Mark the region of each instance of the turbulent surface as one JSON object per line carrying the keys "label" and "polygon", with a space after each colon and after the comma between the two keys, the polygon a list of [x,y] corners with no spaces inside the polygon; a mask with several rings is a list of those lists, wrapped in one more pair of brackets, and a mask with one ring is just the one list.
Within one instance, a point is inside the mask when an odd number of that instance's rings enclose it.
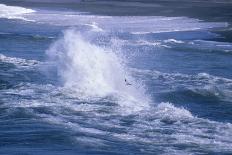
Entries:
{"label": "turbulent surface", "polygon": [[209,30],[228,27],[228,22],[206,22],[191,18],[183,17],[139,16],[101,16],[88,13],[65,10],[33,9],[0,4],[0,38],[0,154],[99,154],[232,154],[232,101],[232,75],[231,70],[232,44],[228,42],[218,42],[212,39],[220,37]]}

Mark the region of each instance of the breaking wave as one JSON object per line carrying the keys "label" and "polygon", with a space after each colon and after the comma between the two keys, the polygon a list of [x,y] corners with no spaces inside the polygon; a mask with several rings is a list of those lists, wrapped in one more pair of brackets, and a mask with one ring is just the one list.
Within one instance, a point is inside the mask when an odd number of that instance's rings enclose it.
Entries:
{"label": "breaking wave", "polygon": [[[19,107],[28,109],[28,115],[30,114],[38,119],[42,119],[45,122],[58,125],[74,131],[81,134],[87,134],[91,136],[83,136],[89,145],[99,146],[107,144],[107,135],[111,135],[116,141],[120,140],[120,141],[132,143],[139,141],[142,146],[149,146],[149,149],[145,149],[146,153],[151,153],[157,149],[157,147],[167,153],[172,154],[179,150],[184,145],[188,148],[179,154],[188,154],[188,151],[199,150],[203,149],[210,152],[216,152],[221,151],[229,153],[232,151],[231,142],[231,136],[232,125],[229,123],[222,123],[200,118],[194,116],[187,110],[183,108],[177,107],[170,103],[160,103],[155,106],[141,112],[123,117],[118,112],[116,106],[104,104],[104,101],[98,102],[87,102],[79,101],[74,98],[71,98],[67,91],[65,94],[65,88],[48,85],[39,85],[26,83],[20,85],[15,89],[8,89],[0,95],[7,95],[10,97],[2,99],[3,102],[11,102],[10,107],[13,108]],[[83,142],[83,140],[79,135],[74,137],[77,142]],[[3,107],[8,107],[10,104],[4,104]],[[168,149],[169,147],[173,145],[177,147],[171,147],[173,150]],[[46,109],[45,112],[41,112],[41,108]],[[127,126],[126,123],[134,122]],[[22,98],[17,98],[19,94]],[[29,98],[33,96],[33,101]],[[11,109],[7,112],[11,113]]]}
{"label": "breaking wave", "polygon": [[40,63],[39,61],[35,60],[30,60],[19,58],[13,57],[9,57],[2,54],[0,54],[0,62],[8,63],[13,64],[17,67],[27,67],[34,66]]}
{"label": "breaking wave", "polygon": [[22,15],[24,14],[33,13],[36,11],[34,10],[25,8],[16,6],[9,6],[2,4],[0,4],[0,18],[15,19],[21,19],[26,20]]}
{"label": "breaking wave", "polygon": [[123,107],[129,107],[129,109],[140,110],[149,105],[149,97],[146,96],[145,90],[142,84],[134,79],[130,74],[123,62],[124,62],[122,58],[112,49],[100,47],[86,40],[81,33],[74,30],[68,30],[64,32],[64,36],[53,44],[47,52],[51,62],[55,63],[56,68],[58,76],[64,87],[75,91],[79,98],[105,98],[103,97],[112,98],[118,100],[119,105]]}
{"label": "breaking wave", "polygon": [[[164,73],[159,71],[153,70],[147,70],[131,69],[131,72],[133,72],[133,74],[139,75],[145,78],[145,76],[152,78],[155,82],[159,83],[163,83],[167,88],[167,92],[171,91],[170,90],[176,91],[177,90],[181,87],[181,89],[193,94],[194,95],[205,97],[214,98],[224,101],[231,101],[232,89],[232,79],[227,78],[218,76],[211,75],[207,73],[201,73],[190,75],[191,74],[171,73]],[[171,86],[171,89],[170,88],[169,86]]]}

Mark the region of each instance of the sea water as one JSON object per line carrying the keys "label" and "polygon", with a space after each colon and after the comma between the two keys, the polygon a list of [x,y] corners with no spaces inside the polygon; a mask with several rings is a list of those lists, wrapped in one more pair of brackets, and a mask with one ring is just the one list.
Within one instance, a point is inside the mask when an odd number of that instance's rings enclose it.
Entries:
{"label": "sea water", "polygon": [[103,154],[219,154],[232,154],[232,74],[231,70],[232,62],[232,44],[228,42],[211,41],[219,36],[209,30],[226,27],[229,23],[223,22],[208,22],[186,17],[140,16],[113,16],[99,15],[73,10],[62,10],[51,8],[28,8],[0,4],[0,154],[7,155],[19,154],[38,155],[45,154],[50,155]]}

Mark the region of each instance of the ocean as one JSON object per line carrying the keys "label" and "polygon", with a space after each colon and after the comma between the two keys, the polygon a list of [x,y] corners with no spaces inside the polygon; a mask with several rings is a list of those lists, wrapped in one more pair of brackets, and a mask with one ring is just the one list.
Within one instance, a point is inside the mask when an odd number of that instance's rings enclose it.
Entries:
{"label": "ocean", "polygon": [[[231,30],[232,4],[228,1],[216,2],[194,1],[180,5],[175,1],[100,1],[86,1],[82,2],[62,1],[55,3],[48,1],[17,0],[12,2],[1,0],[0,5],[0,155],[108,155],[153,155],[157,154],[168,155],[209,154],[232,154],[232,39]],[[211,10],[212,14],[203,12]]]}

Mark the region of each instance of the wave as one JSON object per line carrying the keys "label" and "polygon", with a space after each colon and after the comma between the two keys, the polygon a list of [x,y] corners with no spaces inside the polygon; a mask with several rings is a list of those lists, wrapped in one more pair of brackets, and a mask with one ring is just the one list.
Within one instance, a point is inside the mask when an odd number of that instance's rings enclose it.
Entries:
{"label": "wave", "polygon": [[194,48],[202,50],[207,49],[210,51],[208,52],[216,51],[226,53],[230,53],[231,55],[232,51],[232,44],[228,42],[221,42],[213,41],[199,40],[195,40],[193,41],[192,41],[188,43],[190,48]]}
{"label": "wave", "polygon": [[145,46],[160,47],[171,48],[171,46],[168,46],[170,45],[166,43],[182,44],[184,43],[184,41],[172,39],[168,39],[166,40],[162,40],[164,41],[159,40],[151,41],[143,40],[127,41],[121,40],[121,42],[127,45],[134,46]]}
{"label": "wave", "polygon": [[[231,54],[232,52],[232,44],[228,42],[221,42],[205,40],[201,40],[185,41],[176,40],[170,39],[172,40],[164,40],[164,44],[165,43],[175,49],[180,50],[185,50],[199,52],[207,52],[211,53],[212,52],[220,54]],[[181,43],[181,47],[180,45]]]}
{"label": "wave", "polygon": [[117,100],[120,106],[126,109],[135,111],[143,109],[144,107],[148,107],[149,98],[145,94],[145,90],[141,84],[132,77],[124,64],[124,60],[118,55],[119,51],[113,51],[112,49],[100,47],[90,42],[79,32],[72,29],[73,30],[66,30],[63,37],[54,43],[47,52],[47,56],[48,55],[51,62],[55,63],[57,68],[57,72],[61,82],[65,88],[68,88],[76,92],[79,98],[99,98],[110,97]]}
{"label": "wave", "polygon": [[20,58],[12,57],[8,57],[2,54],[0,54],[0,62],[8,63],[13,64],[17,67],[29,67],[34,66],[39,64],[40,62],[36,60],[29,60]]}
{"label": "wave", "polygon": [[[222,123],[196,117],[191,114],[187,109],[181,108],[176,107],[170,103],[161,103],[156,107],[151,109],[151,111],[147,111],[135,118],[139,121],[135,122],[127,133],[123,134],[112,134],[116,137],[123,140],[137,142],[141,142],[145,145],[150,145],[158,147],[168,154],[172,154],[174,153],[184,146],[188,148],[184,150],[179,154],[187,154],[193,151],[200,151],[203,149],[208,152],[226,152],[228,153],[232,151],[231,146],[231,142],[230,138],[232,135],[230,131],[232,128],[232,124],[228,123]],[[170,145],[175,147],[172,149],[170,149]],[[159,145],[162,144],[162,146]],[[152,147],[149,148],[152,149]]]}
{"label": "wave", "polygon": [[0,18],[14,19],[18,19],[29,20],[25,18],[22,15],[30,13],[33,13],[37,11],[34,10],[25,8],[16,6],[8,6],[4,4],[0,4]]}
{"label": "wave", "polygon": [[[151,153],[157,149],[157,147],[170,154],[174,153],[179,150],[180,147],[186,146],[182,153],[183,154],[198,150],[200,153],[203,147],[205,152],[217,153],[218,152],[231,153],[232,151],[231,147],[232,127],[232,123],[223,123],[200,118],[192,115],[191,112],[183,108],[174,106],[172,103],[160,103],[153,106],[148,109],[143,110],[138,113],[133,113],[125,116],[120,112],[118,110],[116,104],[110,104],[112,100],[101,100],[89,101],[79,100],[65,88],[52,85],[41,85],[26,83],[22,83],[15,88],[2,91],[0,95],[3,103],[6,101],[1,107],[13,109],[19,107],[20,109],[25,108],[28,115],[32,115],[33,118],[38,119],[50,124],[57,125],[66,129],[64,130],[71,130],[76,133],[81,133],[76,137],[74,136],[76,142],[83,142],[83,139],[79,135],[83,135],[83,138],[92,145],[99,146],[107,144],[108,141],[118,141],[134,143],[138,143],[144,146],[144,151],[151,151]],[[13,113],[17,110],[8,110],[7,113]],[[99,144],[95,142],[96,139],[99,143]],[[7,94],[7,98],[3,97]]]}
{"label": "wave", "polygon": [[51,35],[49,36],[45,35],[33,34],[26,34],[14,33],[10,33],[0,32],[0,37],[7,38],[18,38],[22,39],[37,40],[51,40],[56,38],[56,37]]}
{"label": "wave", "polygon": [[179,80],[183,82],[185,81],[188,82],[190,80],[199,80],[199,83],[201,80],[203,84],[204,82],[213,83],[225,83],[229,85],[231,82],[232,84],[232,79],[227,78],[218,76],[211,75],[207,73],[200,73],[192,75],[179,73],[166,73],[155,70],[143,70],[134,68],[130,68],[131,72],[137,73],[145,75],[152,76],[153,79],[156,79],[161,78],[159,79],[165,78],[165,81],[168,82],[179,82],[173,80]]}
{"label": "wave", "polygon": [[173,91],[178,91],[180,87],[181,89],[182,90],[187,91],[187,92],[197,96],[213,98],[225,101],[231,102],[232,91],[232,79],[211,75],[207,73],[200,73],[192,75],[187,74],[175,73],[164,73],[159,71],[153,70],[143,70],[132,68],[131,67],[131,72],[132,72],[138,76],[142,76],[143,79],[146,79],[148,77],[155,81],[159,83],[161,82],[163,85],[167,85],[167,90],[163,89],[162,91],[165,91],[170,92],[170,85]]}
{"label": "wave", "polygon": [[83,24],[90,27],[91,27],[93,31],[98,32],[100,32],[105,31],[103,29],[99,27],[97,23],[93,22],[92,24]]}
{"label": "wave", "polygon": [[172,32],[191,31],[214,28],[227,27],[229,23],[223,22],[203,22],[197,19],[190,18],[184,17],[173,17],[151,16],[108,16],[92,15],[79,12],[56,11],[52,10],[40,10],[31,16],[27,16],[27,19],[41,23],[54,25],[59,26],[78,26],[84,30],[88,25],[93,31],[100,32],[104,31],[105,32],[126,32],[132,34],[140,35],[157,33]]}
{"label": "wave", "polygon": [[184,43],[184,41],[173,39],[168,39],[163,41],[165,42],[163,43],[175,43],[179,44]]}

